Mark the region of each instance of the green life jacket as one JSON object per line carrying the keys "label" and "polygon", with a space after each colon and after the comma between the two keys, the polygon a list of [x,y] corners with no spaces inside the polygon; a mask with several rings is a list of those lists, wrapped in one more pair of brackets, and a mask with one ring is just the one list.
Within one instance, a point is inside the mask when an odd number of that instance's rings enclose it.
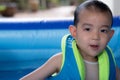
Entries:
{"label": "green life jacket", "polygon": [[[65,35],[62,40],[62,47],[63,59],[63,63],[61,69],[61,70],[57,75],[49,77],[47,80],[85,80],[85,71],[84,62],[82,57],[79,52],[77,48],[76,43],[74,39],[71,35]],[[107,46],[103,52],[99,55],[98,55],[99,71],[99,80],[116,80],[116,71],[115,66],[116,66],[113,55],[109,47]]]}

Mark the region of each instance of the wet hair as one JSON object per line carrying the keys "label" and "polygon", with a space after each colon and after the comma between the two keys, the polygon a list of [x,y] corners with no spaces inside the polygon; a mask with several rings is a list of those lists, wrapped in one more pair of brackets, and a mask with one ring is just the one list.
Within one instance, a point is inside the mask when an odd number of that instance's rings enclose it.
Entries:
{"label": "wet hair", "polygon": [[100,1],[94,0],[89,0],[84,2],[78,6],[77,7],[74,13],[74,26],[78,26],[77,25],[80,20],[79,19],[79,14],[81,11],[86,9],[87,10],[99,12],[103,13],[107,13],[111,19],[111,24],[112,26],[113,17],[112,13],[109,7],[104,3]]}

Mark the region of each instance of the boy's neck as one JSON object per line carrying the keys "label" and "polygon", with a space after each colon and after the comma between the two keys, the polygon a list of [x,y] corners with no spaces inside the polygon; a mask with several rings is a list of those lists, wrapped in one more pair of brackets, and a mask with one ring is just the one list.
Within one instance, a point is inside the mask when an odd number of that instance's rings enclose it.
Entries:
{"label": "boy's neck", "polygon": [[97,58],[93,58],[83,57],[84,60],[91,62],[97,62],[99,60]]}
{"label": "boy's neck", "polygon": [[92,57],[82,54],[80,55],[82,56],[84,60],[92,62],[97,62],[98,60],[97,55],[96,57]]}
{"label": "boy's neck", "polygon": [[96,57],[92,58],[94,57],[91,57],[83,56],[83,59],[91,62],[97,62],[98,60],[98,58]]}

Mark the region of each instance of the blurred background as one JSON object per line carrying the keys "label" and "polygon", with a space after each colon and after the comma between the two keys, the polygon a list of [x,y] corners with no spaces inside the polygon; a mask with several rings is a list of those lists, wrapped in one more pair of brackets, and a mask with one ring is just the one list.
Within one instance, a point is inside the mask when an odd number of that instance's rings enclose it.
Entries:
{"label": "blurred background", "polygon": [[[30,17],[35,18],[53,18],[68,17],[73,17],[73,13],[77,5],[81,3],[86,0],[0,0],[0,17],[4,18],[8,17],[15,18],[32,18]],[[118,9],[120,6],[119,7],[120,0],[100,0],[106,3],[111,9],[114,15],[115,16],[119,16],[120,14],[120,10]]]}
{"label": "blurred background", "polygon": [[74,10],[77,5],[84,1],[85,0],[0,0],[0,17],[4,18],[8,17],[19,18],[26,18],[24,17],[28,18],[32,17],[33,18],[37,18],[39,17],[41,18],[52,17],[50,18],[55,17],[72,17],[73,15]]}

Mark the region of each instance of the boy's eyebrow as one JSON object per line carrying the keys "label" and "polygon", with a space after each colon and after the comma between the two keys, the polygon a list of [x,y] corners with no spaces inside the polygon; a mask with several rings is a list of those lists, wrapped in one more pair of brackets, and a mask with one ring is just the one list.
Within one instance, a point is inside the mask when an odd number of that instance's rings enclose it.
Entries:
{"label": "boy's eyebrow", "polygon": [[[85,27],[83,26],[87,26],[92,27],[94,25],[87,23],[85,23],[81,26]],[[111,28],[111,26],[106,24],[107,25],[102,25],[102,27],[109,28]]]}
{"label": "boy's eyebrow", "polygon": [[111,26],[109,25],[102,25],[102,27],[109,28],[110,30]]}
{"label": "boy's eyebrow", "polygon": [[88,23],[84,23],[83,26],[83,27],[86,26],[92,27],[93,25]]}

